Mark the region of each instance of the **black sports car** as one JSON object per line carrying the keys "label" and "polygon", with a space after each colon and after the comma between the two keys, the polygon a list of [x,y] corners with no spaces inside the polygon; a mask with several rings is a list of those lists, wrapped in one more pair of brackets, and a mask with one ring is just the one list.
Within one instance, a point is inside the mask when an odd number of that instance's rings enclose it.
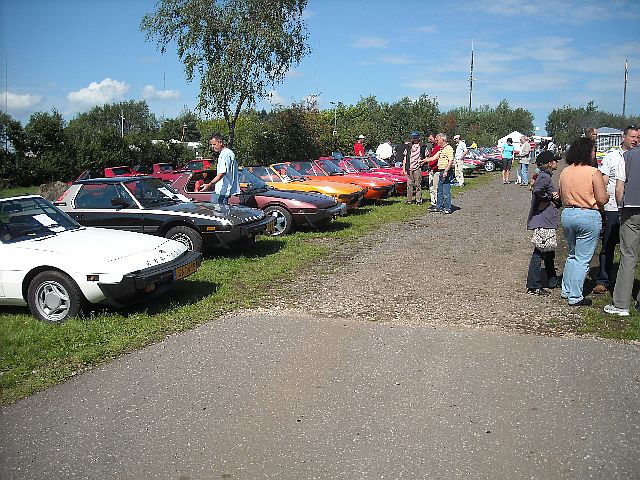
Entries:
{"label": "black sports car", "polygon": [[256,235],[272,232],[276,219],[260,210],[241,206],[216,204],[205,202],[192,202],[157,178],[144,176],[87,179],[75,181],[55,204],[82,225],[132,231],[156,235],[180,241],[192,250],[201,252],[205,246],[214,245],[229,246],[238,241],[255,239]]}

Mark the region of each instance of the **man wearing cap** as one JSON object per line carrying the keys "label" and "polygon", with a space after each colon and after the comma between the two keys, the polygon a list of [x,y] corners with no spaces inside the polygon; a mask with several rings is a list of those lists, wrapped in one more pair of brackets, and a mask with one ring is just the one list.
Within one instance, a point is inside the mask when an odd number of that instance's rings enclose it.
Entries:
{"label": "man wearing cap", "polygon": [[358,139],[354,145],[354,152],[355,156],[359,156],[362,157],[365,155],[365,151],[364,146],[365,136],[363,135],[359,135]]}
{"label": "man wearing cap", "polygon": [[454,140],[457,146],[456,145],[454,164],[454,169],[456,182],[458,186],[464,186],[463,165],[463,159],[467,152],[467,147],[465,142],[461,139],[460,135],[455,135]]}
{"label": "man wearing cap", "polygon": [[424,162],[424,154],[425,150],[421,144],[419,132],[415,131],[411,134],[412,140],[411,145],[407,148],[403,165],[403,169],[407,176],[407,191],[406,204],[412,203],[412,198],[415,189],[416,204],[422,205],[422,190],[421,186],[422,178],[422,172],[421,167]]}
{"label": "man wearing cap", "polygon": [[598,168],[602,172],[609,200],[604,207],[604,227],[602,236],[601,249],[599,256],[599,271],[593,293],[598,294],[605,293],[609,288],[609,281],[612,272],[615,248],[619,241],[620,219],[618,205],[615,197],[616,179],[616,172],[620,164],[624,162],[623,154],[637,146],[638,138],[638,128],[634,126],[628,126],[624,131],[622,144],[619,149],[612,149],[607,152]]}

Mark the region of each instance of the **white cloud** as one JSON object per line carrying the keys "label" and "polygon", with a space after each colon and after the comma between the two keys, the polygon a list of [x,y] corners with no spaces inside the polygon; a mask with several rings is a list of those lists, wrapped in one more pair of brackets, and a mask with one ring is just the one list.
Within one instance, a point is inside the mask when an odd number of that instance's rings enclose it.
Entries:
{"label": "white cloud", "polygon": [[41,102],[43,97],[38,95],[24,94],[17,94],[10,92],[6,92],[6,98],[2,100],[6,100],[7,109],[10,111],[22,112],[26,112],[32,109],[36,106]]}
{"label": "white cloud", "polygon": [[85,106],[102,105],[107,103],[111,103],[123,100],[125,95],[129,89],[129,85],[123,82],[109,78],[106,78],[99,83],[93,82],[87,87],[75,92],[70,92],[67,97],[71,103],[85,105]]}
{"label": "white cloud", "polygon": [[354,41],[351,45],[351,47],[356,48],[387,48],[389,41],[390,40],[378,37],[360,37]]}
{"label": "white cloud", "polygon": [[273,90],[267,93],[267,100],[271,106],[283,106],[285,101],[284,102],[284,98],[275,90]]}
{"label": "white cloud", "polygon": [[302,18],[303,20],[307,20],[315,16],[315,12],[307,9],[305,8],[302,13]]}
{"label": "white cloud", "polygon": [[156,90],[153,85],[146,85],[143,89],[142,93],[142,97],[147,100],[151,101],[158,100],[180,100],[181,96],[180,92],[175,90]]}
{"label": "white cloud", "polygon": [[288,78],[302,78],[304,77],[304,73],[302,71],[295,69],[291,68],[293,69],[288,70],[285,75],[287,79]]}

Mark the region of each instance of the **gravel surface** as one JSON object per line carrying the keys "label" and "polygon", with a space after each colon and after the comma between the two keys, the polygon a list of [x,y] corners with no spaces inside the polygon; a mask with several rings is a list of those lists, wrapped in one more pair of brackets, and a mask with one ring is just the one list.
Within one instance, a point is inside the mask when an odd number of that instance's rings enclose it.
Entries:
{"label": "gravel surface", "polygon": [[[500,174],[494,174],[490,184],[460,193],[454,200],[456,210],[451,216],[428,212],[425,205],[422,215],[409,223],[393,223],[353,244],[334,246],[335,254],[309,267],[308,273],[276,288],[274,294],[267,297],[265,310],[312,313],[316,315],[415,325],[454,325],[545,334],[573,334],[582,321],[579,310],[567,306],[556,288],[548,298],[527,295],[526,290],[526,276],[532,248],[526,222],[531,196],[529,189],[515,184],[502,185]],[[560,253],[556,260],[556,269],[561,273],[564,256]]]}

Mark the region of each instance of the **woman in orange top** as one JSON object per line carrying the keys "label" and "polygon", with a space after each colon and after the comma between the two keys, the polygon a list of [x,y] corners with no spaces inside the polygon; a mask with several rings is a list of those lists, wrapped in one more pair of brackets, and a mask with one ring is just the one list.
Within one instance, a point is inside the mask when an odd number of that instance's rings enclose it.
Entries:
{"label": "woman in orange top", "polygon": [[603,178],[598,169],[592,166],[595,156],[596,149],[594,141],[586,136],[575,140],[566,154],[567,165],[560,175],[560,195],[564,208],[560,218],[568,248],[568,255],[563,272],[561,297],[568,299],[569,306],[591,305],[591,300],[583,297],[583,286],[590,262],[595,250],[602,224],[600,210],[608,200]]}

